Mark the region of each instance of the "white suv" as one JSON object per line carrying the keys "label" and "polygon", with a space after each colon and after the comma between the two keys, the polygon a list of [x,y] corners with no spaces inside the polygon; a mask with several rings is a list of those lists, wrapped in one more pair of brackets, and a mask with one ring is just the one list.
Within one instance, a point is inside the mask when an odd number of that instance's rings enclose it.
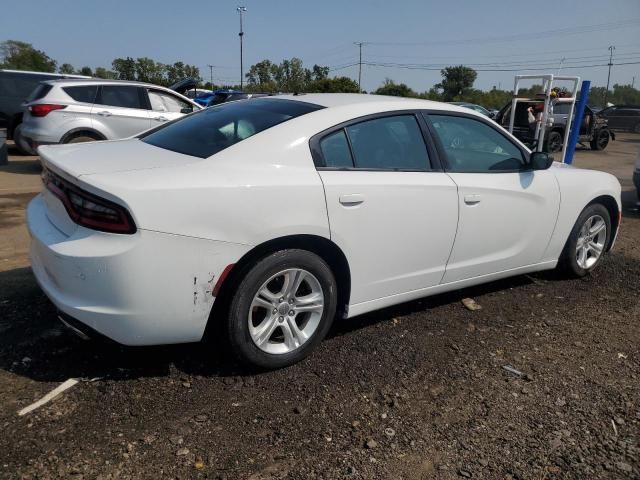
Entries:
{"label": "white suv", "polygon": [[22,135],[34,153],[39,145],[74,143],[98,140],[108,140],[126,138],[202,108],[196,103],[172,90],[159,86],[138,82],[107,80],[52,80],[42,82],[31,95],[26,107],[23,120]]}

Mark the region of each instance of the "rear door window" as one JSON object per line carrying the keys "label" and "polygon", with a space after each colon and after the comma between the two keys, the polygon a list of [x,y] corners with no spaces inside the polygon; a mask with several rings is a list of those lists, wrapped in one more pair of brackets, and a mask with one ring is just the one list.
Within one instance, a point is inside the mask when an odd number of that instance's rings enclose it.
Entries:
{"label": "rear door window", "polygon": [[346,131],[350,140],[354,158],[355,168],[363,169],[406,170],[425,170],[430,168],[430,164],[426,146],[418,123],[414,115],[397,115],[365,121],[346,127]]}
{"label": "rear door window", "polygon": [[76,86],[64,87],[63,90],[72,98],[78,102],[87,103],[93,104],[97,93],[98,87],[97,85],[84,85],[82,86]]}
{"label": "rear door window", "polygon": [[142,97],[143,93],[139,87],[132,86],[112,85],[103,85],[96,101],[98,104],[116,107],[140,109],[146,108],[146,106],[143,102]]}

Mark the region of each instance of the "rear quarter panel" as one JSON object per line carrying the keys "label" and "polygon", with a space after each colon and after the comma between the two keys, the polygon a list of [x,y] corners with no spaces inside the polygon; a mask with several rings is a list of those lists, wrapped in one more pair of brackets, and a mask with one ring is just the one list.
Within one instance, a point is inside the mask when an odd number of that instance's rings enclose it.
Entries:
{"label": "rear quarter panel", "polygon": [[579,215],[586,206],[598,197],[606,195],[613,197],[618,205],[618,209],[621,210],[621,187],[616,177],[604,172],[574,168],[568,165],[555,163],[551,168],[559,183],[561,199],[560,209],[556,227],[546,250],[543,261],[558,259],[573,227]]}
{"label": "rear quarter panel", "polygon": [[149,146],[149,155],[165,155],[169,153],[185,160],[173,166],[124,172],[105,173],[82,176],[81,180],[124,200],[131,212],[138,228],[248,245],[257,245],[271,239],[293,234],[309,234],[330,238],[323,185],[314,167],[306,135],[294,135],[286,128],[275,127],[269,131],[251,137],[207,159],[190,157]]}

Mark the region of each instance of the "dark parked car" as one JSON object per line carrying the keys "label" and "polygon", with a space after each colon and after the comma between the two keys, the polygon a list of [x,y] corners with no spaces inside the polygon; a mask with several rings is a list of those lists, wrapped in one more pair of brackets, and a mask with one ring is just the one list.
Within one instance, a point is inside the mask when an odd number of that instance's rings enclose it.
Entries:
{"label": "dark parked car", "polygon": [[[604,150],[611,139],[615,140],[615,136],[608,127],[607,120],[594,112],[590,107],[586,106],[580,131],[579,142],[583,144],[588,142],[592,150]],[[561,151],[570,107],[568,103],[559,103],[554,106],[553,118],[554,122],[552,127],[545,132],[544,145],[543,151],[556,152]],[[535,130],[529,124],[527,110],[530,106],[538,110],[542,109],[542,102],[537,100],[517,102],[513,134],[524,143],[533,148]],[[509,128],[511,101],[500,110],[496,116],[495,121],[505,128]]]}
{"label": "dark parked car", "polygon": [[640,106],[636,105],[618,105],[616,106],[608,107],[599,112],[602,117],[607,119],[610,128],[616,130],[622,130],[636,133],[640,133]]}
{"label": "dark parked car", "polygon": [[16,140],[16,130],[20,131],[19,127],[22,122],[23,114],[22,104],[27,101],[30,95],[41,81],[64,78],[89,78],[84,76],[37,72],[10,70],[4,70],[0,69],[0,128],[7,128],[7,138]]}

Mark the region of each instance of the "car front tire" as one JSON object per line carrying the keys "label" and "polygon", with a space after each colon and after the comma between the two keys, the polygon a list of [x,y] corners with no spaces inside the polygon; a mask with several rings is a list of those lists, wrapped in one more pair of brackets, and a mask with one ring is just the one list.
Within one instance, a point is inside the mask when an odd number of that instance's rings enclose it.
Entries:
{"label": "car front tire", "polygon": [[601,204],[596,203],[586,207],[579,216],[571,232],[559,261],[559,268],[571,276],[576,277],[583,277],[595,269],[600,263],[609,244],[612,233],[611,220],[608,210]]}
{"label": "car front tire", "polygon": [[305,358],[324,339],[334,319],[337,300],[337,286],[333,273],[325,261],[317,255],[305,250],[289,249],[277,252],[263,258],[251,268],[240,282],[230,305],[227,323],[228,340],[233,351],[243,363],[263,369],[274,369],[289,366]]}

